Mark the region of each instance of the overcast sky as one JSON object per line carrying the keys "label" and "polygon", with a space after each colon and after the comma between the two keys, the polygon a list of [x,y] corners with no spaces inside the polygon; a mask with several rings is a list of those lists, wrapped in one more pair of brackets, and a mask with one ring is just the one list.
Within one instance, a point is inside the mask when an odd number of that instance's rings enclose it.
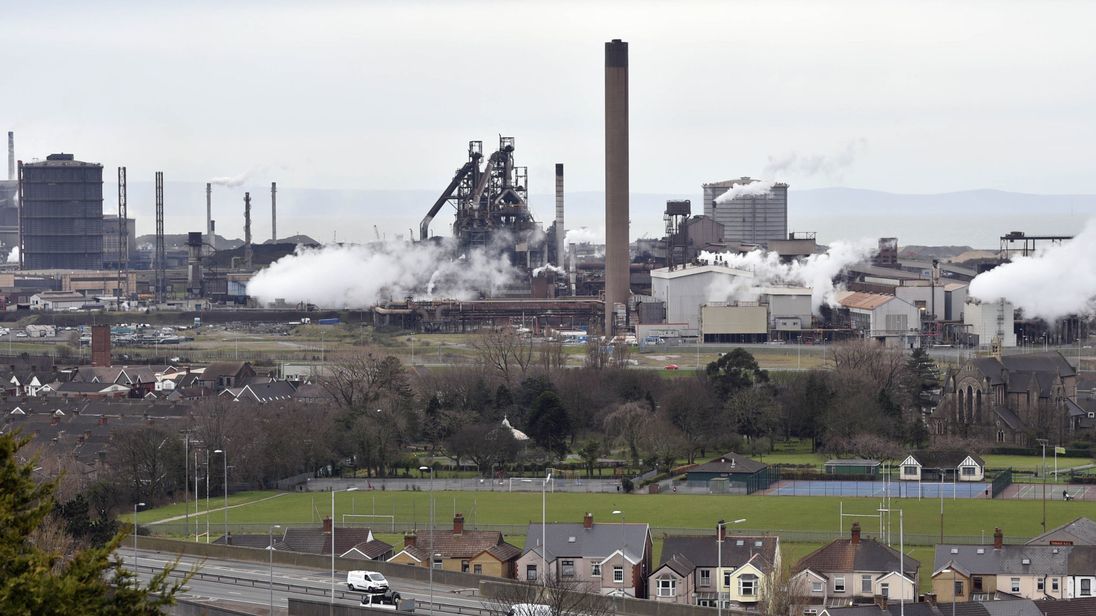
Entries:
{"label": "overcast sky", "polygon": [[294,187],[440,190],[464,160],[466,142],[480,138],[489,150],[499,133],[516,137],[518,163],[529,167],[532,192],[549,192],[554,162],[566,162],[569,190],[600,190],[603,186],[603,42],[618,37],[630,43],[632,191],[643,192],[697,191],[701,182],[764,173],[771,159],[792,162],[774,175],[798,188],[841,186],[924,193],[980,188],[1043,193],[1095,193],[1092,147],[1096,140],[1096,2],[617,2],[223,2],[0,2],[0,50],[5,58],[0,100],[0,127],[16,130],[20,157],[31,160],[61,149],[107,166],[128,165],[131,181],[162,169],[170,179],[196,181],[253,170],[256,178]]}

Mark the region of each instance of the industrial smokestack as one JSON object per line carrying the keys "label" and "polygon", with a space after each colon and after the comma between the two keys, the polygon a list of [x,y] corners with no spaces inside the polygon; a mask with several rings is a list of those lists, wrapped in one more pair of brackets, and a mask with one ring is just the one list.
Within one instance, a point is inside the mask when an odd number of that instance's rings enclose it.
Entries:
{"label": "industrial smokestack", "polygon": [[244,211],[245,218],[244,227],[245,242],[244,249],[245,268],[249,270],[252,268],[252,247],[251,224],[251,205],[249,192],[245,192],[244,203],[245,206]]}
{"label": "industrial smokestack", "polygon": [[276,228],[276,182],[271,182],[271,204],[272,226],[272,240],[276,243],[278,238]]}
{"label": "industrial smokestack", "polygon": [[629,294],[629,163],[628,106],[628,44],[618,39],[605,43],[605,220],[606,240],[605,263],[605,334],[614,334],[615,324],[614,316],[619,306],[627,306]]}
{"label": "industrial smokestack", "polygon": [[212,250],[214,246],[214,232],[213,223],[211,215],[211,183],[206,183],[206,244],[210,247],[209,250]]}
{"label": "industrial smokestack", "polygon": [[14,132],[9,130],[8,135],[8,181],[15,181],[15,161],[14,138]]}
{"label": "industrial smokestack", "polygon": [[566,257],[564,211],[564,165],[558,162],[555,166],[555,195],[556,205],[555,224],[557,251],[557,266],[565,269]]}

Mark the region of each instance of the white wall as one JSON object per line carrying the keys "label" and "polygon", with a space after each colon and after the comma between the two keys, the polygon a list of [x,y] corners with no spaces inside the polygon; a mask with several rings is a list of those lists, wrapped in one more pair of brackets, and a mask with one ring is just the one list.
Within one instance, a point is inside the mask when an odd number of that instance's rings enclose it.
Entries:
{"label": "white wall", "polygon": [[964,323],[968,326],[967,331],[979,337],[979,345],[983,347],[989,347],[998,330],[998,316],[1003,312],[1004,319],[1001,328],[1004,334],[1002,342],[1003,347],[1015,347],[1017,342],[1014,330],[1014,306],[1008,302],[1004,302],[1002,307],[1001,302],[979,302],[971,299],[964,308]]}
{"label": "white wall", "polygon": [[691,329],[700,329],[700,306],[708,303],[729,301],[733,298],[725,296],[713,296],[712,287],[718,283],[719,288],[728,289],[740,278],[748,277],[750,273],[719,266],[701,266],[671,271],[665,268],[652,271],[652,296],[666,303],[666,318],[668,323],[688,323]]}

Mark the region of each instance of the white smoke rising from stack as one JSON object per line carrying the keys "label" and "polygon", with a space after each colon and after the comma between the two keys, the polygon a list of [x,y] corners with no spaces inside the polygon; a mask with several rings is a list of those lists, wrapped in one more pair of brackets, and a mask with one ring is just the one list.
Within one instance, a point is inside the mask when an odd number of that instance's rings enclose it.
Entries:
{"label": "white smoke rising from stack", "polygon": [[868,259],[877,248],[877,241],[864,239],[854,242],[835,241],[825,253],[812,255],[802,260],[788,263],[782,262],[777,253],[761,250],[755,250],[745,254],[701,252],[700,259],[712,263],[718,260],[724,262],[728,267],[751,272],[752,277],[727,277],[712,284],[708,290],[708,301],[757,301],[762,287],[788,285],[807,287],[812,291],[812,309],[816,314],[823,304],[832,306],[836,304],[835,294],[839,290],[832,280],[851,265]]}
{"label": "white smoke rising from stack", "polygon": [[546,265],[536,268],[532,270],[532,276],[536,277],[547,272],[551,272],[561,276],[566,275],[566,271],[561,268],[551,264],[546,264]]}
{"label": "white smoke rising from stack", "polygon": [[604,228],[601,227],[592,229],[587,227],[566,230],[565,241],[566,244],[580,244],[584,243],[597,244],[604,244],[605,240]]}
{"label": "white smoke rising from stack", "polygon": [[389,301],[401,301],[410,296],[416,299],[448,299],[467,300],[494,293],[517,278],[518,273],[504,257],[493,257],[482,251],[474,251],[466,258],[453,258],[450,245],[428,243],[405,243],[393,240],[365,245],[329,245],[316,249],[299,247],[294,254],[283,257],[255,275],[248,285],[247,293],[265,304],[280,298],[292,303],[307,302],[329,308],[366,307]]}
{"label": "white smoke rising from stack", "polygon": [[20,259],[20,250],[18,244],[12,248],[7,257],[7,264],[18,264]]}
{"label": "white smoke rising from stack", "polygon": [[1016,258],[1011,262],[997,267],[974,278],[969,285],[969,295],[985,302],[994,302],[1003,299],[1022,309],[1025,316],[1042,318],[1050,322],[1072,314],[1096,314],[1096,219],[1088,221],[1082,231],[1071,240],[1041,249],[1034,256]]}
{"label": "white smoke rising from stack", "polygon": [[841,179],[845,171],[852,167],[857,157],[867,144],[866,139],[860,138],[847,143],[843,149],[831,154],[803,154],[793,151],[780,156],[769,156],[764,172],[765,177],[773,177],[787,175],[802,177],[822,176],[831,179]]}
{"label": "white smoke rising from stack", "polygon": [[242,185],[254,172],[254,170],[249,170],[234,176],[225,176],[215,177],[207,181],[211,184],[228,187],[236,187]]}
{"label": "white smoke rising from stack", "polygon": [[739,197],[764,195],[770,192],[775,183],[774,181],[764,180],[756,180],[752,181],[745,181],[741,183],[735,182],[731,188],[714,199],[716,204],[722,204],[727,203]]}

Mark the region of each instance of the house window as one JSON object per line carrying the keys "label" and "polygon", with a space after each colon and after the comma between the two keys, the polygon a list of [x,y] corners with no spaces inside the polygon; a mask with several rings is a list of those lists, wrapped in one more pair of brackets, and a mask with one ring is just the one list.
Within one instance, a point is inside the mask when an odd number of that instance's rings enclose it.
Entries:
{"label": "house window", "polygon": [[757,591],[757,576],[751,574],[747,574],[739,577],[739,592],[741,596],[748,597],[754,597]]}
{"label": "house window", "polygon": [[657,582],[657,595],[660,597],[673,597],[676,593],[676,580],[672,579],[659,579]]}
{"label": "house window", "polygon": [[433,558],[433,568],[436,569],[442,569],[443,565],[443,560],[439,558],[435,558],[434,560]]}
{"label": "house window", "polygon": [[803,612],[804,616],[814,616],[818,614],[818,612],[816,608],[804,608]]}
{"label": "house window", "polygon": [[624,570],[622,566],[613,566],[613,583],[623,584],[624,580]]}
{"label": "house window", "polygon": [[591,575],[594,577],[600,577],[602,573],[601,572],[601,565],[598,563],[593,563],[591,566]]}
{"label": "house window", "polygon": [[845,579],[842,575],[834,578],[834,592],[840,593],[845,591]]}
{"label": "house window", "polygon": [[1010,580],[1010,588],[1012,593],[1016,593],[1020,592],[1020,577],[1012,577]]}
{"label": "house window", "polygon": [[527,565],[526,570],[526,581],[537,581],[537,565]]}
{"label": "house window", "polygon": [[709,599],[696,599],[696,605],[702,607],[716,607],[716,601]]}
{"label": "house window", "polygon": [[1051,583],[1051,587],[1053,592],[1058,592],[1060,588],[1059,585],[1059,578],[1054,577],[1056,578],[1052,578]]}
{"label": "house window", "polygon": [[1003,431],[999,430],[996,435],[996,442],[1000,443],[1004,443],[1005,441],[1005,435]]}
{"label": "house window", "polygon": [[983,578],[980,576],[972,576],[972,588],[973,592],[983,592]]}
{"label": "house window", "polygon": [[706,569],[702,569],[699,573],[699,585],[702,586],[707,587],[711,585],[711,571]]}
{"label": "house window", "polygon": [[953,590],[954,596],[958,597],[964,594],[963,584],[965,584],[961,581],[954,581],[954,586]]}
{"label": "house window", "polygon": [[1044,578],[1038,578],[1037,581],[1037,591],[1041,592],[1044,591],[1045,585]]}
{"label": "house window", "polygon": [[723,587],[729,587],[732,582],[732,571],[723,571]]}
{"label": "house window", "polygon": [[975,467],[971,466],[961,466],[961,472],[963,476],[975,476]]}
{"label": "house window", "polygon": [[473,573],[477,575],[482,575],[483,573],[482,564],[476,564],[474,565],[473,566]]}
{"label": "house window", "polygon": [[861,582],[861,592],[867,594],[872,594],[872,575],[862,575]]}
{"label": "house window", "polygon": [[880,595],[885,598],[889,598],[889,583],[883,582],[880,586]]}
{"label": "house window", "polygon": [[902,474],[906,476],[918,476],[918,466],[914,465],[905,465],[902,469]]}
{"label": "house window", "polygon": [[1082,578],[1080,581],[1080,591],[1079,596],[1085,596],[1083,597],[1091,596],[1092,592],[1092,580],[1088,578]]}
{"label": "house window", "polygon": [[575,574],[574,560],[562,560],[561,569],[561,577],[566,578],[573,578]]}
{"label": "house window", "polygon": [[461,563],[461,572],[467,573],[468,572],[470,563],[466,560],[462,560]]}
{"label": "house window", "polygon": [[812,593],[823,593],[823,583],[819,581],[814,581],[811,585],[811,589]]}

